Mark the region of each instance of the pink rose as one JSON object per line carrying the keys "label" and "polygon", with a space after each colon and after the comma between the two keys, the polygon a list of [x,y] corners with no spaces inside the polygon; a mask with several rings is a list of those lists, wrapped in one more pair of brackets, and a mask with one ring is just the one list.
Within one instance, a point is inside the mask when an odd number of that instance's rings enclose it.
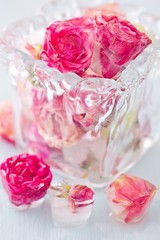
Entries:
{"label": "pink rose", "polygon": [[69,20],[63,21],[59,21],[55,22],[49,26],[46,30],[44,44],[41,54],[42,60],[46,62],[48,66],[57,69],[63,73],[70,72],[74,72],[80,74],[88,68],[89,68],[91,62],[91,58],[93,53],[93,49],[95,36],[95,31],[93,22],[92,18],[83,17],[77,18]]}
{"label": "pink rose", "polygon": [[6,140],[12,143],[15,143],[14,125],[13,112],[13,108],[11,102],[4,102],[0,104],[0,136]]}
{"label": "pink rose", "polygon": [[77,128],[73,121],[71,121],[68,119],[65,107],[65,100],[63,94],[62,96],[58,96],[54,95],[52,100],[49,102],[46,100],[43,101],[43,104],[40,100],[36,102],[34,100],[34,104],[32,109],[35,117],[35,121],[37,125],[39,134],[43,137],[44,141],[49,145],[49,147],[53,148],[53,147],[61,149],[62,147],[70,145],[79,140],[82,135],[81,130]]}
{"label": "pink rose", "polygon": [[84,202],[82,201],[92,200],[94,197],[94,193],[92,189],[86,186],[82,185],[74,185],[76,186],[72,186],[69,192],[69,197],[74,200],[78,202]]}
{"label": "pink rose", "polygon": [[58,184],[57,186],[55,185],[50,187],[50,192],[55,191],[56,191],[57,194],[56,195],[57,198],[66,198],[68,201],[68,205],[70,209],[71,209],[73,213],[76,213],[78,208],[86,207],[93,204],[95,199],[95,194],[92,188],[89,187],[85,185],[81,185],[79,184],[75,185],[71,185],[66,182],[63,183],[65,184]]}
{"label": "pink rose", "polygon": [[114,216],[118,219],[125,222],[125,223],[136,222],[140,220],[144,215],[149,207],[157,190],[157,189],[154,185],[147,181],[137,177],[125,174],[122,174],[111,184],[106,188],[106,193],[109,205],[112,211]]}
{"label": "pink rose", "polygon": [[101,124],[108,125],[108,121],[111,116],[118,101],[118,96],[115,89],[111,86],[105,81],[95,80],[91,83],[91,82],[86,80],[82,82],[81,83],[78,87],[71,90],[65,101],[66,103],[66,110],[68,114],[72,115],[72,119],[75,124],[79,127],[83,128],[84,131],[89,130],[89,129],[94,131],[95,129],[95,125],[99,123],[99,119],[103,116],[103,123],[101,120]]}
{"label": "pink rose", "polygon": [[44,163],[41,158],[35,155],[24,154],[20,154],[20,155],[9,158],[3,163],[2,163],[0,168],[2,180],[5,189],[9,196],[10,201],[15,205],[17,206],[24,205],[29,205],[34,201],[41,199],[46,193],[46,192],[50,185],[52,178],[52,174],[50,170],[49,166]]}
{"label": "pink rose", "polygon": [[114,78],[114,79],[118,78],[123,69],[145,49],[152,41],[148,38],[146,34],[140,32],[129,22],[125,18],[121,16],[106,15],[106,16],[98,14],[95,19],[97,27],[96,38],[92,60],[90,68],[96,74],[101,77],[110,78]]}
{"label": "pink rose", "polygon": [[68,194],[68,200],[69,206],[72,210],[73,213],[75,213],[77,208],[80,207],[85,207],[89,205],[94,203],[95,194],[93,190],[87,186],[81,185],[74,185],[76,186],[72,186]]}

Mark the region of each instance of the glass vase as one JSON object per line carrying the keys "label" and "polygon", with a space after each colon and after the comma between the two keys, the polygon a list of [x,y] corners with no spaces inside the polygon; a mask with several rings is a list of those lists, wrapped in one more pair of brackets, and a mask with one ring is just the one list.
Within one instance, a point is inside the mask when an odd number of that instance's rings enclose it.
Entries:
{"label": "glass vase", "polygon": [[[160,32],[160,19],[149,14],[142,8],[125,5],[123,6],[127,19],[138,25],[142,25],[152,38],[153,42],[145,51],[129,64],[117,80],[101,78],[82,78],[74,73],[61,74],[57,69],[47,67],[45,63],[40,60],[33,59],[27,52],[24,47],[27,41],[38,44],[43,43],[45,28],[51,23],[57,20],[62,20],[71,18],[81,16],[84,7],[88,7],[85,0],[78,0],[74,1],[64,0],[58,0],[49,3],[37,11],[35,15],[12,24],[3,31],[0,36],[0,59],[7,67],[7,69],[11,75],[11,83],[13,88],[14,121],[16,136],[16,143],[25,151],[42,155],[44,159],[55,170],[68,176],[87,178],[93,186],[99,187],[104,186],[115,178],[119,174],[131,168],[154,143],[159,139],[160,133],[160,112],[158,111],[160,102],[160,96],[159,92],[160,86],[160,58],[159,54],[160,44],[159,40]],[[90,7],[106,3],[106,1],[100,1],[96,0],[89,4]]]}

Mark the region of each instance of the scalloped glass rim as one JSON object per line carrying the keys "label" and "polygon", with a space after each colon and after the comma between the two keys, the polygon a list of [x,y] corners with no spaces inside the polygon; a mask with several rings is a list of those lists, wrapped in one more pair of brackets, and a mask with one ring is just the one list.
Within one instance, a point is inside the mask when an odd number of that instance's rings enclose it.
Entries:
{"label": "scalloped glass rim", "polygon": [[[66,89],[69,88],[68,90],[73,88],[79,83],[86,80],[91,81],[101,81],[108,85],[112,85],[121,91],[123,87],[123,92],[127,91],[136,86],[141,82],[151,69],[152,64],[152,60],[157,50],[160,46],[158,34],[158,29],[149,29],[148,21],[152,21],[152,23],[150,26],[154,26],[153,22],[157,22],[156,26],[158,27],[160,24],[160,19],[153,16],[147,13],[144,8],[131,5],[121,5],[126,14],[127,19],[128,19],[141,24],[141,13],[145,14],[146,19],[146,23],[144,27],[152,33],[156,39],[154,43],[147,47],[145,51],[127,66],[120,76],[117,81],[112,79],[98,78],[91,78],[83,79],[76,74],[71,72],[63,74],[56,69],[51,68],[46,65],[43,61],[34,59],[26,53],[18,49],[18,43],[24,39],[27,35],[39,29],[43,29],[47,27],[50,23],[58,19],[66,19],[68,15],[66,13],[68,10],[71,16],[74,17],[79,16],[81,12],[79,9],[86,4],[84,0],[76,0],[73,5],[72,0],[55,0],[46,4],[41,8],[37,10],[35,14],[30,17],[14,23],[4,29],[0,36],[0,61],[7,64],[9,66],[9,70],[13,76],[18,74],[19,63],[22,71],[22,67],[28,76],[28,69],[32,66],[33,70],[41,69],[41,71],[45,72],[46,80],[42,77],[38,75],[36,77],[37,81],[40,83],[41,87],[44,87],[50,90],[56,89],[61,94],[62,88],[58,85],[62,81]],[[53,14],[47,14],[48,11],[52,9],[54,3],[61,5],[62,3],[70,7],[67,9],[65,7],[61,9],[61,13],[58,13],[58,16]],[[103,4],[108,2],[104,0],[100,1],[94,0],[91,5],[98,5]],[[128,74],[132,74],[133,76],[132,80],[128,82]],[[12,59],[14,58],[18,59],[13,64]],[[146,64],[146,60],[150,62],[150,64]],[[144,66],[150,66],[149,69]],[[71,77],[72,83],[70,80]],[[68,3],[72,2],[72,4]]]}

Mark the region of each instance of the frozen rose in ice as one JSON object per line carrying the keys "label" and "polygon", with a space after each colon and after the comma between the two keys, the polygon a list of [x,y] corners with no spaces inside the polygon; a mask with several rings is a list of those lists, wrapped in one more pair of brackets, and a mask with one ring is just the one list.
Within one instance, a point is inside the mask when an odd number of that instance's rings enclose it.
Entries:
{"label": "frozen rose in ice", "polygon": [[96,8],[88,8],[83,10],[83,15],[86,16],[94,18],[97,14],[108,15],[110,14],[115,15],[124,15],[123,11],[121,7],[118,3],[110,3],[106,4]]}
{"label": "frozen rose in ice", "polygon": [[25,49],[29,52],[32,57],[36,59],[41,59],[41,54],[42,46],[38,44],[36,44],[33,46],[27,42],[25,45]]}
{"label": "frozen rose in ice", "polygon": [[92,200],[94,196],[94,193],[92,189],[86,186],[82,185],[74,185],[76,186],[72,186],[69,192],[69,197],[78,202],[90,200]]}
{"label": "frozen rose in ice", "polygon": [[0,136],[6,140],[10,142],[15,143],[15,138],[14,127],[13,110],[12,103],[10,102],[2,102],[0,105]]}
{"label": "frozen rose in ice", "polygon": [[106,125],[112,114],[117,103],[118,99],[118,97],[116,93],[116,90],[105,81],[98,80],[94,79],[92,83],[89,81],[85,80],[76,88],[70,91],[69,96],[67,96],[66,103],[66,107],[68,115],[71,114],[74,122],[77,126],[82,127],[84,131],[89,129],[89,127],[91,131],[95,129],[95,125],[98,124],[100,117],[105,115],[105,124],[103,120],[103,125]]}
{"label": "frozen rose in ice", "polygon": [[93,205],[95,198],[95,194],[92,188],[89,187],[84,181],[80,180],[80,182],[76,180],[71,180],[69,181],[60,183],[56,183],[50,187],[48,191],[50,199],[50,201],[52,209],[52,213],[54,220],[55,223],[60,226],[75,226],[84,225],[90,217]]}
{"label": "frozen rose in ice", "polygon": [[109,205],[111,209],[114,216],[118,219],[125,222],[126,223],[137,222],[142,219],[144,215],[149,207],[157,190],[157,189],[154,185],[147,181],[143,179],[133,176],[126,174],[121,174],[115,181],[106,188],[106,193]]}
{"label": "frozen rose in ice", "polygon": [[86,206],[94,203],[94,194],[95,196],[93,189],[89,188],[88,186],[80,185],[75,185],[74,187],[73,185],[69,191],[68,196],[68,201],[69,205],[73,212],[74,213],[78,207],[84,207]]}
{"label": "frozen rose in ice", "polygon": [[87,206],[94,203],[95,195],[93,189],[85,185],[79,185],[81,184],[73,185],[68,184],[70,183],[65,182],[64,183],[56,186],[51,186],[51,189],[56,191],[58,192],[57,197],[60,198],[66,198],[68,201],[68,206],[72,211],[74,213],[76,212],[78,208]]}
{"label": "frozen rose in ice", "polygon": [[3,185],[5,189],[8,194],[10,200],[13,204],[17,206],[26,205],[31,205],[31,203],[40,199],[43,198],[46,193],[47,189],[49,188],[52,178],[52,174],[48,165],[47,165],[43,162],[42,158],[35,155],[24,154],[20,154],[20,155],[9,158],[3,163],[2,163],[0,168],[2,181]]}
{"label": "frozen rose in ice", "polygon": [[101,105],[101,96],[99,96],[96,92],[96,91],[89,90],[82,87],[76,90],[74,88],[70,93],[70,98],[66,99],[68,111],[69,112],[72,114],[72,118],[75,124],[80,127],[87,128],[87,130],[90,126],[98,121],[98,117],[100,113],[99,108],[100,103]]}
{"label": "frozen rose in ice", "polygon": [[67,89],[62,95],[58,96],[55,93],[50,101],[48,101],[46,96],[40,92],[33,91],[33,105],[32,110],[35,117],[35,121],[37,125],[39,134],[41,135],[47,144],[51,147],[59,148],[60,149],[66,146],[69,146],[73,144],[83,137],[87,130],[95,131],[95,126],[99,123],[99,119],[102,117],[101,123],[105,126],[109,123],[112,117],[114,110],[119,98],[118,94],[115,88],[105,79],[95,79],[91,82],[86,79],[80,82],[79,84],[69,91]]}
{"label": "frozen rose in ice", "polygon": [[95,37],[95,32],[94,23],[92,19],[87,17],[82,17],[80,18],[76,18],[64,21],[59,21],[55,22],[49,26],[46,30],[43,48],[41,54],[42,60],[46,62],[48,66],[57,69],[63,73],[70,72],[74,72],[78,74],[82,74],[90,65],[92,56]]}
{"label": "frozen rose in ice", "polygon": [[39,134],[42,136],[45,141],[49,146],[49,147],[53,147],[61,149],[65,146],[68,146],[74,143],[79,140],[82,135],[83,134],[81,130],[77,128],[73,121],[68,119],[65,107],[65,100],[63,95],[61,96],[53,96],[53,99],[49,102],[45,99],[42,104],[39,98],[39,103],[34,102],[34,104],[32,108],[35,119],[38,129]]}
{"label": "frozen rose in ice", "polygon": [[94,47],[94,51],[90,68],[96,74],[101,77],[117,79],[121,73],[131,61],[135,59],[152,41],[149,39],[145,33],[142,33],[138,30],[129,22],[122,16],[115,16],[109,15],[103,16],[105,15],[98,14],[95,19],[97,27],[96,35],[96,39]]}

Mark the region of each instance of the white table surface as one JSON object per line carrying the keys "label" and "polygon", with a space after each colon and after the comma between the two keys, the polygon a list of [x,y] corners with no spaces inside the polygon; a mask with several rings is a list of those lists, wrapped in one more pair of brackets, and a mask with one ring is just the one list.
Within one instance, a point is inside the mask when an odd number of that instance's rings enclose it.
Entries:
{"label": "white table surface", "polygon": [[[92,215],[87,225],[83,227],[70,229],[58,228],[54,226],[51,216],[51,210],[47,197],[41,208],[24,212],[18,212],[11,207],[7,199],[7,197],[0,184],[0,240],[64,240],[83,240],[87,239],[90,240],[121,240],[160,240],[160,190],[157,194],[151,206],[150,210],[142,222],[134,225],[130,225],[119,223],[109,216],[109,210],[107,204],[106,197],[103,189],[96,190],[96,200],[93,209]],[[0,0],[0,29],[14,21],[29,15],[33,13],[37,8],[43,5],[47,1],[43,0],[29,0],[25,1],[21,0]],[[129,173],[141,177],[150,181],[155,185],[160,186],[160,142],[158,142]],[[9,77],[6,72],[4,66],[0,65],[0,74],[1,78],[0,81],[1,85],[0,90],[0,101],[10,99],[10,88]],[[119,0],[116,2],[125,3],[132,3],[141,5],[146,7],[150,12],[160,16],[160,1],[156,0]],[[1,140],[0,141],[0,163],[8,157],[19,153],[19,150]],[[52,177],[57,178],[57,175]]]}

